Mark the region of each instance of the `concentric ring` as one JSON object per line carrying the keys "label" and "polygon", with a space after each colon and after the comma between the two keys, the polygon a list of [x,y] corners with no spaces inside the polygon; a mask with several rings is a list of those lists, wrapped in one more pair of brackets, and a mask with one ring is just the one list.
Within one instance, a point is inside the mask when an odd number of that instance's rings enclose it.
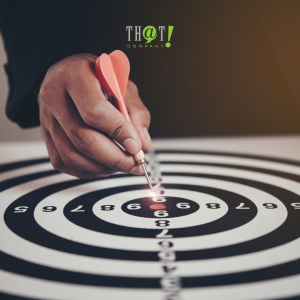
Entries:
{"label": "concentric ring", "polygon": [[[201,242],[193,249],[180,247],[180,240],[186,234],[178,232],[187,228],[170,229],[168,234],[172,234],[176,253],[176,265],[181,269],[179,273],[190,300],[195,298],[189,288],[201,287],[197,295],[211,286],[226,285],[236,292],[243,283],[252,284],[255,290],[257,281],[262,286],[278,281],[278,286],[289,278],[291,283],[299,275],[300,257],[296,251],[300,247],[298,221],[300,211],[295,204],[300,203],[300,168],[291,162],[275,162],[257,157],[247,158],[234,155],[229,159],[221,154],[194,154],[188,158],[182,153],[170,153],[170,150],[160,151],[156,158],[163,160],[160,167],[163,178],[164,189],[191,189],[192,182],[197,182],[197,188],[224,191],[228,191],[244,197],[257,208],[257,215],[245,224],[220,232],[201,234],[191,234],[185,237],[192,240],[201,237]],[[101,260],[108,259],[108,268],[111,260],[121,263],[130,261],[144,264],[149,268],[148,277],[139,278],[117,272],[113,275],[95,275],[89,270],[84,274],[81,268],[73,268],[72,272],[77,274],[79,282],[87,286],[101,278],[99,286],[109,286],[112,281],[118,282],[112,286],[141,287],[159,287],[156,266],[151,269],[150,265],[157,261],[157,243],[149,252],[136,244],[128,250],[119,250],[111,245],[101,246],[85,244],[79,241],[59,237],[51,232],[49,226],[40,227],[35,221],[43,222],[36,213],[33,219],[34,209],[38,209],[49,195],[61,191],[87,185],[92,183],[74,180],[70,181],[68,177],[58,175],[56,171],[39,169],[39,173],[35,175],[33,167],[29,176],[25,171],[23,177],[8,179],[1,187],[7,191],[0,194],[1,199],[14,199],[12,204],[6,209],[5,200],[0,204],[5,210],[5,221],[10,230],[18,234],[14,238],[30,245],[38,244],[50,249],[47,257],[51,257],[55,239],[63,244],[73,243],[75,248],[81,248],[82,253],[76,254],[80,259],[93,258]],[[268,219],[274,218],[269,231],[260,225],[256,226],[256,236],[251,237],[249,232],[245,231],[247,238],[238,241],[231,239],[231,243],[220,244],[217,234],[231,234],[243,230],[259,219],[260,213]],[[54,266],[42,261],[30,263],[28,258],[13,258],[19,254],[8,249],[7,254],[1,254],[12,260],[17,260],[19,264],[26,263],[44,269],[51,269],[56,278],[66,283],[68,275],[63,279],[57,274],[70,271],[59,270],[60,266]],[[30,219],[31,219],[38,240],[31,241],[33,234],[19,228]],[[122,181],[118,186],[123,187],[126,180],[139,180],[132,177],[117,175],[111,180]],[[61,216],[71,203],[82,200],[77,192],[62,208]],[[101,230],[88,228],[72,220],[74,228],[80,228],[101,235]],[[152,237],[137,237],[140,243],[153,240],[158,243],[159,239]],[[28,210],[24,213],[17,214],[13,211],[19,206],[27,206]],[[19,269],[0,266],[5,271],[22,274]],[[209,243],[204,239],[214,235],[218,241],[218,244]],[[124,279],[116,279],[117,273],[128,278],[124,286],[119,283]],[[257,299],[264,299],[263,297],[274,297],[274,290],[264,295],[260,294]],[[74,251],[58,250],[70,257]],[[274,203],[276,208],[268,208],[263,204]],[[137,276],[143,276],[141,270],[131,272]],[[100,191],[91,192],[88,188],[82,197]],[[90,281],[82,280],[85,276],[95,276],[95,280],[89,277]],[[124,237],[121,231],[120,237],[115,232],[109,234],[120,238]],[[95,252],[99,255],[87,255],[86,251]],[[216,187],[208,184],[212,182],[222,184]],[[237,291],[238,299],[245,299]],[[136,185],[146,188],[141,181]],[[56,215],[57,210],[47,214]],[[235,187],[231,191],[227,188],[231,186]],[[300,294],[300,289],[292,292]],[[4,279],[8,274],[1,273]],[[249,259],[254,262],[250,267]],[[260,196],[255,196],[255,189]],[[289,293],[278,293],[283,296]],[[32,192],[28,193],[30,187],[32,187]],[[31,277],[39,277],[32,273]],[[224,221],[225,216],[218,220]],[[164,155],[170,158],[164,160]],[[237,191],[239,185],[242,191]],[[0,248],[6,247],[0,243]],[[223,181],[227,189],[222,186]],[[247,210],[238,212],[243,214]],[[248,189],[247,195],[243,194]],[[46,276],[45,280],[51,279]],[[9,172],[7,166],[5,171]]]}

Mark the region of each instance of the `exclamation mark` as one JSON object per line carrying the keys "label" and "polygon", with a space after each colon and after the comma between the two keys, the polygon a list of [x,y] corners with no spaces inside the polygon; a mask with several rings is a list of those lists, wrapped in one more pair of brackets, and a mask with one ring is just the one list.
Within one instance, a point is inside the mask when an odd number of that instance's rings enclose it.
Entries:
{"label": "exclamation mark", "polygon": [[170,41],[171,37],[174,27],[175,26],[168,26],[168,41],[165,45],[168,49],[171,45]]}

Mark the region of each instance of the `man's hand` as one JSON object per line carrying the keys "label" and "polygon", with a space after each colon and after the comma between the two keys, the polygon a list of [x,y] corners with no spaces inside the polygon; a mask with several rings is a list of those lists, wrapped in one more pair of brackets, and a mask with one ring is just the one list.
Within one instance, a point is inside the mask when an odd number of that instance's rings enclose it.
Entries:
{"label": "man's hand", "polygon": [[[46,144],[51,162],[54,168],[62,172],[84,179],[106,176],[118,171],[136,174],[143,174],[142,168],[136,164],[132,155],[138,153],[141,149],[146,150],[151,149],[151,139],[148,132],[150,121],[150,114],[139,97],[137,88],[133,82],[129,81],[127,87],[124,98],[132,124],[113,106],[101,88],[95,73],[94,67],[97,57],[90,54],[78,54],[64,59],[50,67],[42,83],[38,97],[40,112],[40,119],[42,136]],[[126,153],[119,148],[109,137],[114,139],[131,154]]]}

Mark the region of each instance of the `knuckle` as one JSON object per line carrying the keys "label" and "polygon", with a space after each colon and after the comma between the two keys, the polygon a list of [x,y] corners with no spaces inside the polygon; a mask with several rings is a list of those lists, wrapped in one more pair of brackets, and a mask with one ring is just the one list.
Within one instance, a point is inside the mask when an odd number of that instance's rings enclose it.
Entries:
{"label": "knuckle", "polygon": [[74,143],[75,146],[78,150],[79,151],[84,154],[89,152],[90,149],[95,139],[96,138],[92,135],[84,131],[80,132],[79,132],[76,137]]}
{"label": "knuckle", "polygon": [[113,171],[112,169],[108,167],[104,167],[104,168],[101,173],[103,175],[110,175],[114,172]]}
{"label": "knuckle", "polygon": [[126,165],[125,160],[123,157],[118,158],[113,164],[112,167],[113,170],[124,171],[128,171],[129,168],[127,167],[126,169]]}
{"label": "knuckle", "polygon": [[146,108],[144,108],[142,112],[143,116],[144,120],[145,118],[150,124],[151,119],[151,115],[148,109]]}
{"label": "knuckle", "polygon": [[50,86],[47,84],[43,84],[40,89],[38,96],[38,99],[43,102],[47,102],[47,100],[51,98],[52,91]]}
{"label": "knuckle", "polygon": [[123,133],[125,129],[124,126],[125,128],[124,124],[119,124],[121,123],[117,124],[113,131],[109,132],[109,136],[113,139],[116,139],[117,141],[118,137],[122,136],[122,132]]}
{"label": "knuckle", "polygon": [[58,155],[56,156],[54,156],[50,158],[51,163],[54,169],[61,172],[63,169],[63,164],[61,160]]}
{"label": "knuckle", "polygon": [[143,105],[134,110],[135,117],[142,121],[142,123],[146,124],[150,124],[151,119],[151,115],[148,109]]}
{"label": "knuckle", "polygon": [[56,133],[60,127],[59,123],[52,117],[48,119],[46,117],[45,120],[47,128],[51,135],[56,135]]}
{"label": "knuckle", "polygon": [[73,74],[75,67],[75,61],[74,63],[73,59],[68,59],[65,63],[61,64],[58,69],[58,74],[64,77],[65,76],[69,76]]}
{"label": "knuckle", "polygon": [[95,176],[93,174],[84,172],[82,172],[75,175],[75,176],[80,179],[93,179]]}
{"label": "knuckle", "polygon": [[76,156],[78,156],[74,153],[72,152],[68,152],[63,155],[62,160],[65,165],[69,167],[73,167],[73,168],[77,166],[76,161]]}
{"label": "knuckle", "polygon": [[136,93],[138,93],[138,88],[136,84],[130,80],[128,80],[128,84],[127,85],[128,89],[134,91]]}
{"label": "knuckle", "polygon": [[103,116],[103,109],[97,104],[93,104],[88,107],[83,117],[83,121],[88,125],[92,127],[94,127],[95,123]]}

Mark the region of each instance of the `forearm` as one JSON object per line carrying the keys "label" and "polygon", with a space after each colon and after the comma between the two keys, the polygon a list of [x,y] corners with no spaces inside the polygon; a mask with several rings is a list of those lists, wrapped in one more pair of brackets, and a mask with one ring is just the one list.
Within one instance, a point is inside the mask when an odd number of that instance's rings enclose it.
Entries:
{"label": "forearm", "polygon": [[0,25],[1,33],[3,37],[8,59],[8,63],[5,68],[9,78],[10,89],[6,111],[9,118],[23,127],[35,126],[39,124],[37,97],[33,92],[33,89],[38,87],[48,68],[56,62],[68,56],[79,53],[92,53],[98,55],[101,51],[95,35],[89,7],[86,1],[73,0],[69,1],[38,1],[34,0],[30,1],[15,1],[9,0],[0,2]]}

